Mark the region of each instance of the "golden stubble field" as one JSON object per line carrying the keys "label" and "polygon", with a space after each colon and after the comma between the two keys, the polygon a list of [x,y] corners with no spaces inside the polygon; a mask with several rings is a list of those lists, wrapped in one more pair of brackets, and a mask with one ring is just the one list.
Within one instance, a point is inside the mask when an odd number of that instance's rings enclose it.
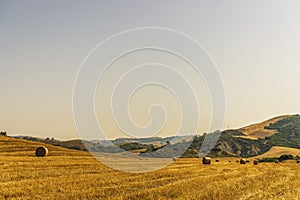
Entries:
{"label": "golden stubble field", "polygon": [[293,162],[282,163],[278,164],[272,163],[260,163],[256,166],[251,163],[244,165],[235,162],[236,158],[229,163],[227,158],[221,159],[218,163],[213,160],[212,165],[202,165],[199,159],[179,159],[167,167],[153,172],[143,173],[129,173],[117,171],[102,164],[86,152],[68,150],[58,147],[48,146],[50,153],[48,157],[38,158],[34,156],[34,150],[38,143],[3,137],[0,137],[0,199],[198,199],[266,199],[300,199],[300,165]]}

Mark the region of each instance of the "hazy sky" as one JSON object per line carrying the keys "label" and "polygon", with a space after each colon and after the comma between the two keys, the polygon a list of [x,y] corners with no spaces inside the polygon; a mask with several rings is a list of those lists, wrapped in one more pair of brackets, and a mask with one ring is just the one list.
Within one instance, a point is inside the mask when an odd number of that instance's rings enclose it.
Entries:
{"label": "hazy sky", "polygon": [[[72,99],[73,85],[78,68],[86,56],[93,47],[113,34],[132,28],[153,26],[173,29],[184,33],[192,37],[204,46],[218,67],[223,80],[226,96],[226,113],[224,127],[237,128],[254,122],[258,122],[273,116],[291,113],[300,113],[300,1],[296,0],[242,1],[236,0],[216,1],[114,1],[26,1],[0,0],[0,72],[1,78],[0,129],[12,135],[24,134],[45,137],[53,137],[63,139],[78,138],[73,120],[72,107]],[[173,130],[178,119],[174,117],[173,125],[167,132]],[[132,110],[143,110],[141,104]],[[155,94],[166,94],[158,89]],[[152,102],[145,102],[147,106]]]}

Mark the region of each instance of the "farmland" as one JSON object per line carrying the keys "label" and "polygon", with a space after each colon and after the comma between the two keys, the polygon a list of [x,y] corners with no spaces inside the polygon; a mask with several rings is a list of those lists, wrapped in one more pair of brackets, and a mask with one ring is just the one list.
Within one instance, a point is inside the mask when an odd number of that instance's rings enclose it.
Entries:
{"label": "farmland", "polygon": [[236,162],[237,158],[231,158],[229,163],[229,158],[221,158],[219,162],[213,161],[211,165],[202,165],[198,158],[190,158],[180,159],[168,166],[156,171],[145,173],[129,173],[117,171],[102,164],[87,152],[75,151],[49,145],[49,157],[39,158],[34,156],[34,150],[38,143],[4,137],[0,137],[0,199],[300,199],[300,165],[292,161],[284,163],[259,163],[259,165],[248,164],[242,165]]}

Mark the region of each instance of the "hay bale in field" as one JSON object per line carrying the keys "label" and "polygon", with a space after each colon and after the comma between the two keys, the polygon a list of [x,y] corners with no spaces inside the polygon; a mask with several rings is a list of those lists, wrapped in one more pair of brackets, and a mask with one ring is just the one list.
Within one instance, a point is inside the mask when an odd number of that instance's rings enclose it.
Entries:
{"label": "hay bale in field", "polygon": [[231,163],[232,161],[231,160],[227,161]]}
{"label": "hay bale in field", "polygon": [[246,159],[246,162],[249,163],[250,163],[250,160]]}
{"label": "hay bale in field", "polygon": [[296,163],[300,163],[300,160],[296,160]]}
{"label": "hay bale in field", "polygon": [[217,160],[216,158],[215,162],[219,162],[218,158]]}
{"label": "hay bale in field", "polygon": [[246,159],[241,158],[240,160],[240,164],[246,164]]}
{"label": "hay bale in field", "polygon": [[279,163],[279,160],[277,159],[276,158],[275,163]]}
{"label": "hay bale in field", "polygon": [[203,157],[202,162],[204,164],[211,164],[211,158],[209,157]]}
{"label": "hay bale in field", "polygon": [[37,157],[44,157],[48,155],[48,149],[45,147],[39,147],[37,148],[35,153]]}
{"label": "hay bale in field", "polygon": [[258,160],[254,160],[253,163],[254,165],[258,165],[259,160],[258,162]]}
{"label": "hay bale in field", "polygon": [[241,161],[237,160],[236,160],[237,163]]}

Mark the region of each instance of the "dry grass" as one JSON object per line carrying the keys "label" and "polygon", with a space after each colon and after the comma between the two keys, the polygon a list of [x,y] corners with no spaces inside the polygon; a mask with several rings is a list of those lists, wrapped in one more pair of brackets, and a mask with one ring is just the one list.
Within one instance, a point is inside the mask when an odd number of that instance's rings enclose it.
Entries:
{"label": "dry grass", "polygon": [[281,116],[270,119],[263,122],[250,125],[239,129],[239,131],[240,131],[246,135],[248,136],[242,136],[242,137],[250,139],[255,139],[262,138],[273,135],[278,132],[275,131],[277,130],[272,130],[264,129],[264,127],[269,125],[270,123],[274,123],[289,116],[290,115],[283,115],[285,116]]}
{"label": "dry grass", "polygon": [[248,199],[300,199],[300,165],[295,163],[283,163],[279,164],[271,163],[263,163],[256,166],[252,164],[241,165],[235,162],[228,163],[229,158],[221,160],[217,163],[213,161],[211,165],[202,165],[200,159],[179,159],[174,163],[165,168],[154,172],[135,174],[121,172],[111,169],[100,163],[87,153],[78,151],[67,150],[57,147],[47,146],[49,153],[49,157],[39,158],[34,156],[34,148],[37,143],[25,142],[18,140],[11,141],[0,137],[0,199],[129,199],[133,200],[138,199]]}
{"label": "dry grass", "polygon": [[261,155],[255,157],[258,158],[262,158],[266,157],[264,158],[271,157],[280,157],[282,155],[286,154],[290,154],[294,156],[300,156],[300,149],[291,148],[276,146],[273,147],[267,152]]}

